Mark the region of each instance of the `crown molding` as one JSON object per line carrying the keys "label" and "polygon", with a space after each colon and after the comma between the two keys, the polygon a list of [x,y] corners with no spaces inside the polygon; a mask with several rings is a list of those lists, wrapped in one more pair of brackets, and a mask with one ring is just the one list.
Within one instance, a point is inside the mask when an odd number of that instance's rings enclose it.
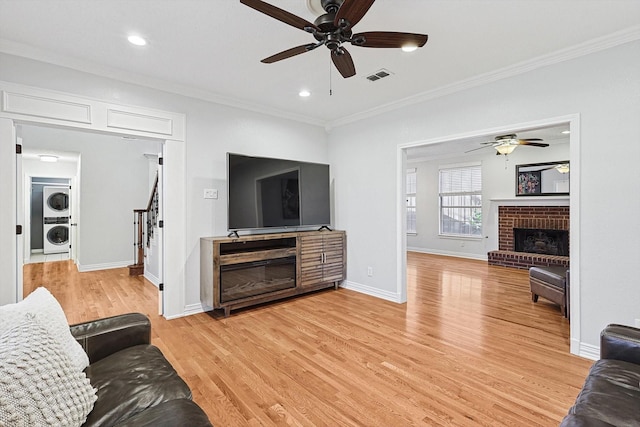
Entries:
{"label": "crown molding", "polygon": [[409,106],[413,105],[500,80],[526,73],[530,71],[584,56],[634,41],[640,40],[640,25],[638,25],[577,45],[497,70],[486,73],[415,95],[332,121],[326,124],[325,129],[329,131],[334,128]]}
{"label": "crown molding", "polygon": [[47,51],[11,41],[0,39],[0,52],[15,56],[55,65],[95,75],[170,93],[232,107],[322,127],[326,127],[326,121],[307,116],[273,108],[268,106],[222,95],[191,86],[174,83],[164,80],[123,70],[118,68],[105,66],[94,62],[56,54]]}
{"label": "crown molding", "polygon": [[334,120],[324,120],[277,109],[261,104],[222,95],[186,85],[177,84],[112,67],[104,66],[93,62],[56,54],[15,42],[0,39],[0,52],[60,66],[67,68],[166,92],[267,115],[322,127],[328,132],[334,128],[399,109],[521,74],[551,65],[594,53],[634,41],[640,40],[640,24],[590,41],[529,60],[434,89],[416,94],[409,97]]}

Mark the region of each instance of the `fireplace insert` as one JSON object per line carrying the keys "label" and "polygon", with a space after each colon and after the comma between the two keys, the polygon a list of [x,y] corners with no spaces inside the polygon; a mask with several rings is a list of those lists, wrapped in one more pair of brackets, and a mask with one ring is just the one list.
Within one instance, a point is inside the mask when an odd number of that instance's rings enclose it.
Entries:
{"label": "fireplace insert", "polygon": [[569,232],[565,230],[533,229],[514,228],[514,250],[517,252],[522,252],[548,255],[569,256]]}
{"label": "fireplace insert", "polygon": [[224,265],[220,267],[221,294],[219,299],[223,303],[248,298],[275,291],[292,288],[296,287],[296,256],[291,256],[282,258],[265,260],[229,265]]}

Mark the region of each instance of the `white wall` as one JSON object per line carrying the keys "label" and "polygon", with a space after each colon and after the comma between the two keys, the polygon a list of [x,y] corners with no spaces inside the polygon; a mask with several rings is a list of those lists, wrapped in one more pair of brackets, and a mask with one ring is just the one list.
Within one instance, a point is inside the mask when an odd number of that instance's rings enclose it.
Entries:
{"label": "white wall", "polygon": [[[579,153],[580,174],[572,174],[572,180],[580,179],[580,260],[579,282],[581,311],[580,336],[572,338],[593,346],[599,345],[599,332],[609,322],[633,324],[635,318],[640,318],[640,289],[637,271],[640,249],[635,237],[640,233],[640,223],[636,218],[639,211],[640,153],[640,40],[624,45],[421,103],[333,129],[330,135],[330,159],[335,173],[336,227],[348,230],[348,278],[352,282],[392,293],[396,292],[396,273],[401,255],[398,248],[396,229],[399,197],[397,182],[401,172],[397,161],[399,145],[458,135],[574,114],[580,114]],[[367,266],[374,266],[374,277],[367,277]]]}
{"label": "white wall", "polygon": [[[156,142],[137,140],[127,140],[113,136],[86,132],[22,125],[21,134],[24,148],[32,150],[38,149],[74,152],[80,154],[82,165],[80,173],[80,211],[81,219],[78,226],[79,242],[78,269],[82,271],[125,266],[133,262],[133,241],[134,237],[133,218],[133,209],[145,209],[149,197],[148,178],[148,162],[143,153],[158,152],[160,144]],[[54,168],[56,164],[45,164],[33,161],[44,165],[37,171],[40,175]],[[49,174],[43,176],[58,176]],[[30,173],[35,172],[30,168]]]}
{"label": "white wall", "polygon": [[[487,251],[498,250],[497,233],[497,218],[491,215],[493,204],[492,199],[515,199],[515,165],[568,160],[570,155],[568,137],[564,143],[556,142],[546,148],[520,147],[507,157],[495,155],[495,150],[489,147],[474,155],[433,160],[409,161],[406,166],[416,168],[417,176],[417,215],[416,234],[407,236],[407,249],[430,253],[458,256],[477,259],[487,259]],[[456,238],[439,236],[439,203],[438,205],[439,167],[460,164],[481,162],[483,183],[483,238]],[[547,199],[543,195],[538,199]],[[455,144],[454,140],[449,144]]]}
{"label": "white wall", "polygon": [[[599,332],[607,322],[633,323],[633,318],[640,318],[640,288],[637,284],[637,263],[640,258],[640,246],[630,237],[639,234],[640,224],[635,217],[640,208],[640,198],[636,196],[640,173],[637,163],[640,156],[640,42],[635,42],[428,101],[332,129],[327,141],[325,129],[162,92],[8,55],[0,55],[0,80],[47,88],[121,103],[181,112],[187,114],[186,179],[187,250],[185,302],[187,306],[199,301],[199,237],[224,233],[225,229],[224,155],[226,151],[331,163],[335,197],[335,227],[348,232],[348,281],[382,297],[397,298],[398,273],[402,258],[398,243],[398,182],[402,172],[398,160],[399,145],[530,122],[579,113],[580,174],[571,177],[580,180],[580,289],[582,342],[597,345]],[[202,188],[219,188],[220,200],[203,200]],[[375,269],[372,277],[367,276],[367,265]]]}
{"label": "white wall", "polygon": [[[226,235],[226,151],[268,157],[275,157],[324,163],[328,163],[327,137],[324,128],[204,101],[100,77],[82,72],[10,55],[0,54],[0,80],[65,92],[117,103],[177,112],[186,114],[187,130],[185,167],[186,173],[185,203],[187,228],[184,232],[187,257],[186,265],[181,266],[185,273],[185,311],[196,310],[199,305],[199,237]],[[204,188],[215,188],[219,190],[219,198],[215,200],[202,198]],[[301,102],[295,94],[291,102]]]}

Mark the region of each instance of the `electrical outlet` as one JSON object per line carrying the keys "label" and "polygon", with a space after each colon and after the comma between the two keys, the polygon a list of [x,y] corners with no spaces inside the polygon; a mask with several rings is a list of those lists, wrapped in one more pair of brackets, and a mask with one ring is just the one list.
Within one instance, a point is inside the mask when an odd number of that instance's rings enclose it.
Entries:
{"label": "electrical outlet", "polygon": [[216,189],[204,189],[204,198],[207,199],[217,199],[218,197],[218,190]]}
{"label": "electrical outlet", "polygon": [[367,266],[367,275],[370,277],[374,276],[373,275],[373,269],[370,265],[368,268]]}

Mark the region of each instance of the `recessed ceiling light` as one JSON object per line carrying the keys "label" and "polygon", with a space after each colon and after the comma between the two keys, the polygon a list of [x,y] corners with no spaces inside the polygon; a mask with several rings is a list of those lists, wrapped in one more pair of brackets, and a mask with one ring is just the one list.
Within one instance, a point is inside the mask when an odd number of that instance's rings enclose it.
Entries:
{"label": "recessed ceiling light", "polygon": [[44,162],[56,162],[58,161],[58,157],[53,155],[39,155],[40,160]]}
{"label": "recessed ceiling light", "polygon": [[570,130],[565,130],[560,133],[564,134],[570,134]]}
{"label": "recessed ceiling light", "polygon": [[311,92],[307,90],[302,90],[299,92],[299,96],[302,97],[309,97],[311,94]]}
{"label": "recessed ceiling light", "polygon": [[402,47],[402,51],[407,52],[412,52],[416,50],[417,50],[418,47],[414,45],[407,45]]}
{"label": "recessed ceiling light", "polygon": [[141,36],[135,35],[131,35],[128,37],[128,41],[132,44],[136,45],[137,46],[145,46],[147,43],[147,41],[143,38]]}

